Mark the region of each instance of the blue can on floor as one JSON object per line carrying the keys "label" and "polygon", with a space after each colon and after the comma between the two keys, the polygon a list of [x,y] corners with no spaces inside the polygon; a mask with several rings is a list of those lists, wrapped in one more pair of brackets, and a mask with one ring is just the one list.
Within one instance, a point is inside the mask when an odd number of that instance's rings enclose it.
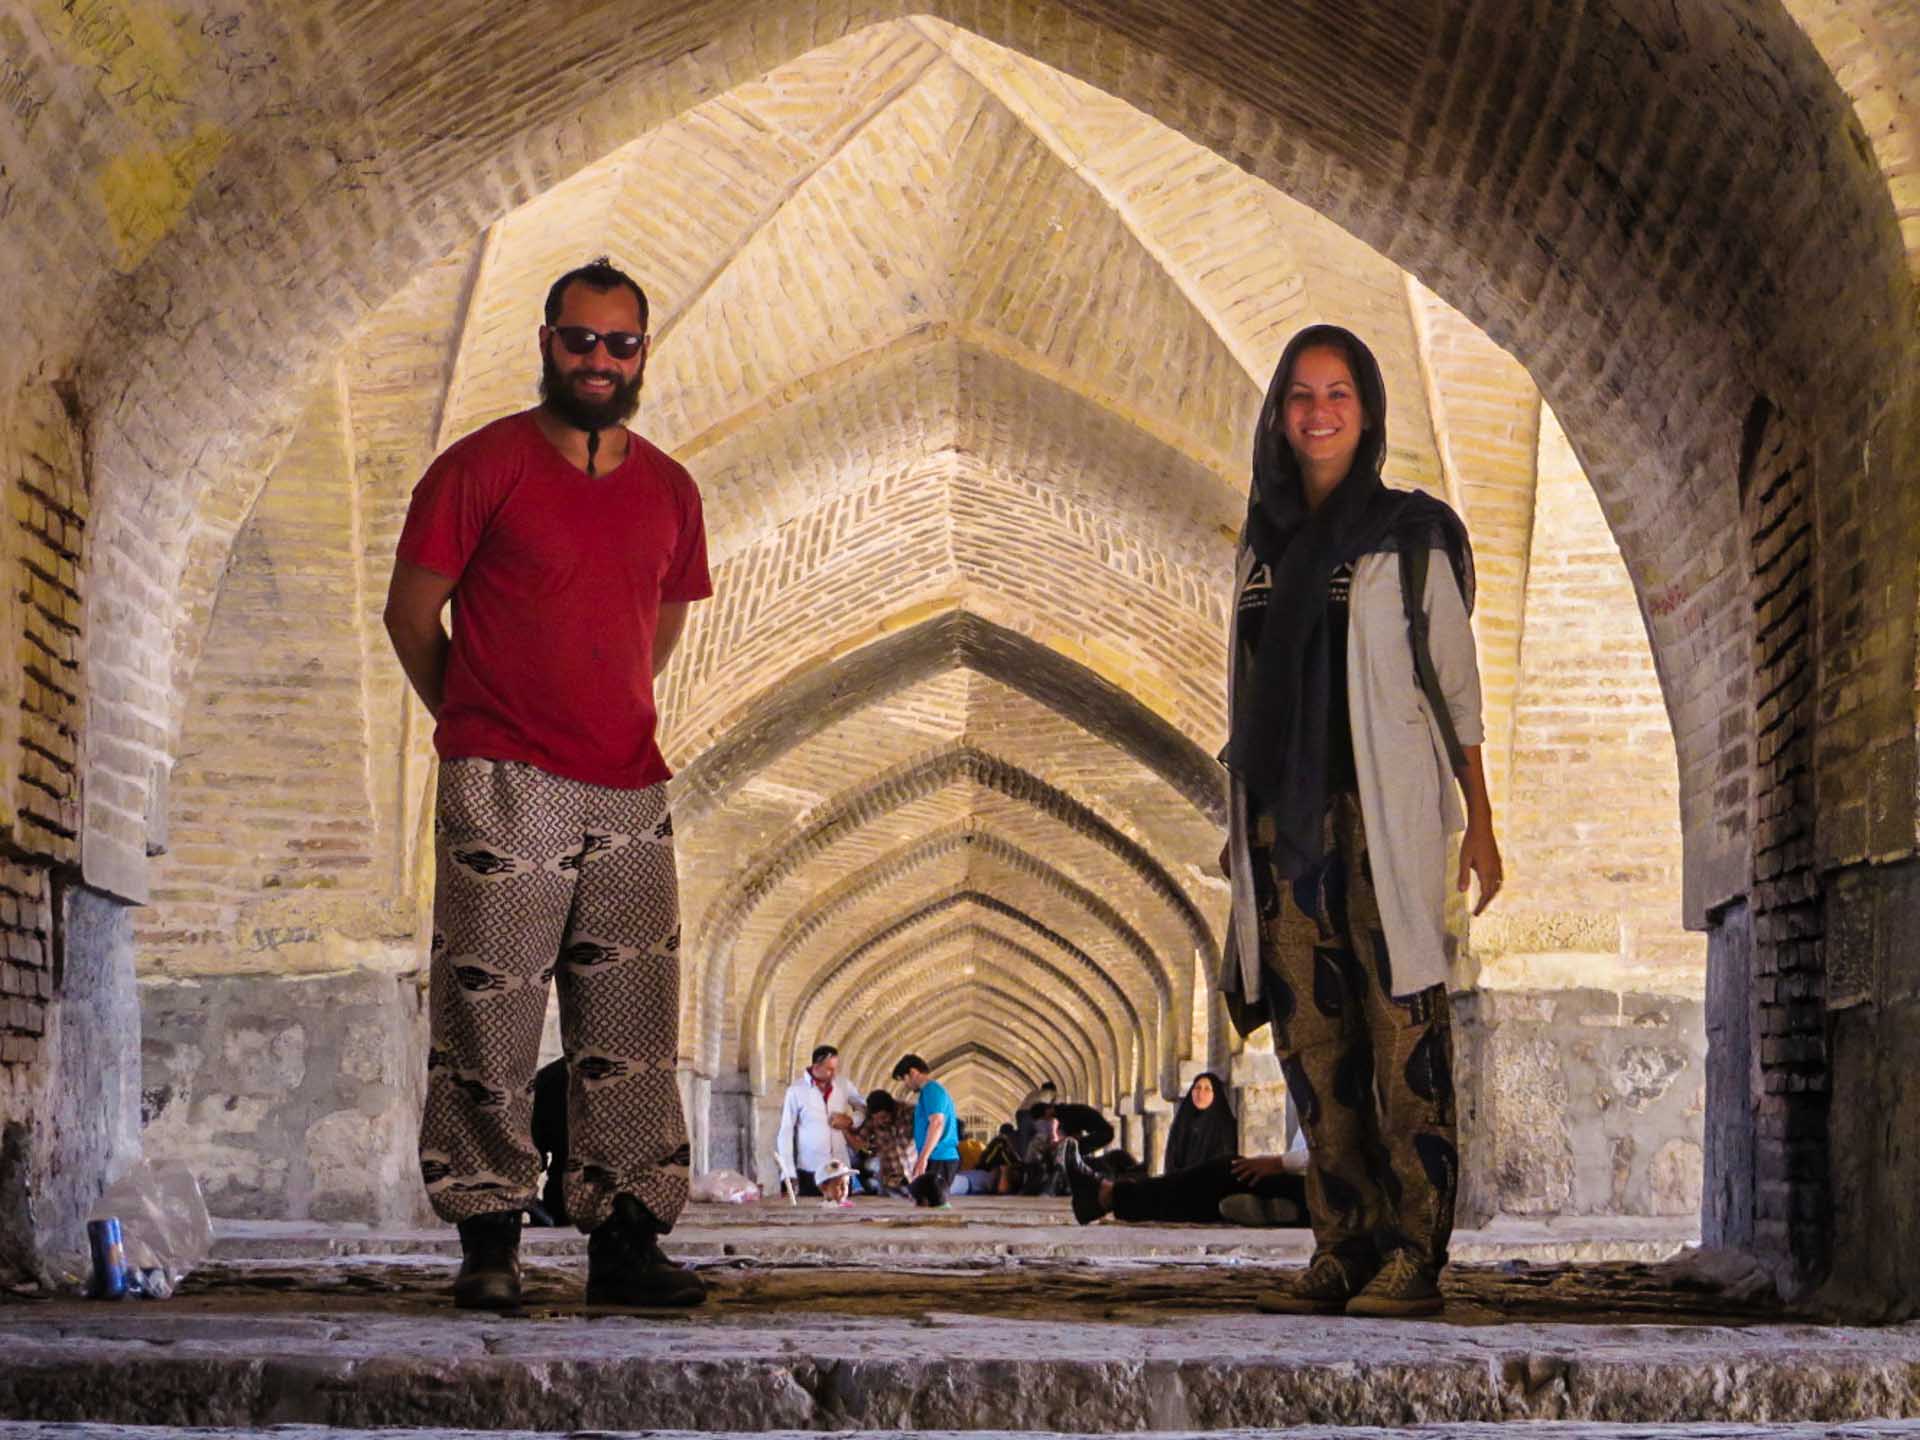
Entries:
{"label": "blue can on floor", "polygon": [[90,1221],[87,1227],[92,1263],[92,1277],[89,1293],[92,1298],[118,1300],[127,1294],[127,1275],[121,1223],[116,1217]]}

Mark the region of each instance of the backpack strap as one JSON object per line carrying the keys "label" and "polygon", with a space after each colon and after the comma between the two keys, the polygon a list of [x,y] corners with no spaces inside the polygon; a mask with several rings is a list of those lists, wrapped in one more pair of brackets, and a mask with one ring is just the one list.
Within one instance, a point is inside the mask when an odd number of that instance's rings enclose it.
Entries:
{"label": "backpack strap", "polygon": [[1465,770],[1465,757],[1432,660],[1429,643],[1429,619],[1424,604],[1424,593],[1431,551],[1427,545],[1403,544],[1399,550],[1402,596],[1409,629],[1409,637],[1417,678],[1439,728],[1450,766],[1456,776]]}

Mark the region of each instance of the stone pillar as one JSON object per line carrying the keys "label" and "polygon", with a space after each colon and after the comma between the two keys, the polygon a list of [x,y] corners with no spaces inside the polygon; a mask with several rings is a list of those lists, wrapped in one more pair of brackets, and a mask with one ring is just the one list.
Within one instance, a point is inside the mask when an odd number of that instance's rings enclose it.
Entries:
{"label": "stone pillar", "polygon": [[767,1195],[777,1195],[780,1181],[780,1174],[774,1148],[784,1100],[784,1093],[768,1095],[749,1095],[751,1130],[748,1137],[752,1167],[750,1172]]}
{"label": "stone pillar", "polygon": [[752,1178],[756,1175],[754,1099],[747,1074],[738,1071],[714,1077],[708,1084],[706,1167],[711,1170],[732,1170]]}
{"label": "stone pillar", "polygon": [[1910,1320],[1920,1313],[1920,1143],[1920,947],[1920,860],[1853,866],[1827,876],[1826,965],[1831,1107],[1822,1111],[1828,1142],[1825,1187],[1831,1198],[1831,1274],[1820,1296],[1825,1303],[1862,1320]]}
{"label": "stone pillar", "polygon": [[[9,933],[38,934],[50,953],[49,981],[32,1005],[39,1032],[31,1049],[15,1044],[6,1052],[20,1061],[0,1077],[0,1278],[24,1279],[85,1272],[85,1218],[98,1196],[139,1157],[139,1010],[134,978],[130,907],[85,886],[53,885],[46,871],[19,870],[19,883],[37,893],[16,894],[9,883],[5,924]],[[11,998],[6,1024],[19,1031],[25,1000]],[[58,932],[50,922],[56,911],[61,921]]]}
{"label": "stone pillar", "polygon": [[704,1173],[708,1169],[710,1080],[691,1068],[682,1066],[676,1069],[676,1083],[680,1094],[684,1121],[688,1135],[690,1167],[694,1174]]}
{"label": "stone pillar", "polygon": [[1751,916],[1743,899],[1715,913],[1710,931],[1707,990],[1707,1111],[1704,1136],[1706,1181],[1703,1193],[1702,1238],[1706,1246],[1751,1250],[1754,1240],[1756,1106],[1759,1090],[1759,1073],[1753,1039],[1754,988]]}
{"label": "stone pillar", "polygon": [[[1248,1155],[1284,1153],[1287,1143],[1286,1112],[1286,1088],[1277,1058],[1269,1047],[1257,1050],[1251,1043],[1234,1061],[1228,1080],[1238,1121],[1241,1151]],[[1257,1038],[1264,1041],[1268,1032],[1262,1031]]]}
{"label": "stone pillar", "polygon": [[1150,1109],[1142,1116],[1144,1135],[1144,1153],[1140,1157],[1146,1164],[1150,1173],[1158,1174],[1163,1172],[1170,1120],[1168,1112],[1158,1109]]}

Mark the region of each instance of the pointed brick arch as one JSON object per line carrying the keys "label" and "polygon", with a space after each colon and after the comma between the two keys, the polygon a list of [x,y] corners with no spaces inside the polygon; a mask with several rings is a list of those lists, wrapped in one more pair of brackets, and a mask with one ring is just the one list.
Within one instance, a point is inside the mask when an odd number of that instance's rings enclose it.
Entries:
{"label": "pointed brick arch", "polygon": [[[431,3],[309,31],[268,19],[282,58],[272,87],[230,83],[217,45],[190,72],[234,137],[169,225],[117,253],[98,201],[56,166],[23,199],[49,226],[6,239],[10,272],[50,276],[21,299],[32,343],[3,360],[7,385],[77,374],[95,472],[83,870],[91,883],[141,899],[148,839],[158,840],[174,600],[195,517],[237,524],[236,477],[259,471],[289,419],[290,390],[378,300],[517,201],[713,93],[855,29],[923,9],[1097,85],[1309,202],[1404,264],[1515,352],[1539,380],[1605,501],[1652,631],[1681,755],[1692,915],[1763,911],[1761,959],[1813,940],[1828,871],[1858,868],[1857,886],[1834,891],[1835,916],[1875,924],[1869,864],[1915,851],[1912,536],[1920,526],[1920,383],[1912,297],[1897,213],[1871,144],[1793,9],[1764,0],[1739,16],[1652,0],[1570,7],[1524,25],[1494,0],[1343,6],[1339,26],[1290,23],[1263,0],[1168,6],[1144,0],[1010,6],[965,0],[916,7],[862,0],[831,10],[777,0],[761,7],[679,7],[647,17],[593,7],[535,26],[510,7],[462,6],[461,25],[496,42],[449,53],[431,43],[454,12]],[[1891,1093],[1867,1061],[1912,1028],[1891,1006],[1911,988],[1905,971],[1836,1022],[1830,1042],[1853,1068],[1835,1133],[1861,1153],[1840,1191],[1864,1234],[1881,1235],[1912,1188],[1890,1143],[1852,1118],[1885,1114]],[[1780,600],[1829,631],[1799,647],[1753,627],[1771,594],[1749,572],[1775,568],[1760,500],[1785,493],[1817,520]],[[147,153],[137,114],[95,88],[72,87],[33,142],[45,152]],[[1814,774],[1761,739],[1754,708],[1796,709],[1803,689]],[[1767,1245],[1805,1276],[1827,1261],[1769,1214]],[[250,336],[288,337],[272,366],[233,366]],[[630,81],[583,98],[556,78],[605,68]],[[1828,1176],[1828,1146],[1816,1138],[1792,1166]],[[1769,438],[1751,457],[1739,441],[1750,417]],[[1753,1219],[1753,1181],[1736,1180]]]}
{"label": "pointed brick arch", "polygon": [[[913,944],[931,953],[958,942],[973,945],[978,952],[1005,962],[1015,975],[1031,975],[1033,985],[1058,986],[1060,993],[1072,996],[1101,1023],[1113,1061],[1110,1068],[1122,1093],[1134,1094],[1149,1076],[1148,1019],[1104,970],[1083,968],[1072,955],[1052,949],[1044,936],[1026,930],[1035,943],[1030,946],[1006,932],[1017,927],[998,912],[982,911],[980,915],[951,922],[925,934],[913,933]],[[894,955],[879,951],[838,972],[819,993],[823,996],[859,995],[900,968]]]}
{"label": "pointed brick arch", "polygon": [[918,1014],[923,1004],[944,1005],[949,997],[974,987],[1019,1007],[1029,1018],[1054,1021],[1063,1030],[1095,1091],[1117,1094],[1122,1051],[1110,1017],[1094,1006],[1080,987],[1053,989],[1065,972],[1062,967],[1003,969],[977,964],[970,948],[981,927],[954,925],[933,936],[915,939],[911,955],[893,957],[864,967],[870,979],[850,981],[837,988],[838,998],[818,993],[806,1013],[792,1012],[780,1059],[804,1046],[804,1036],[830,1030],[846,1038],[838,1042],[845,1054],[861,1050],[863,1040],[887,1045],[899,1021]]}
{"label": "pointed brick arch", "polygon": [[994,1047],[983,1042],[969,1040],[944,1049],[932,1056],[922,1056],[934,1068],[931,1072],[937,1079],[940,1068],[955,1065],[961,1060],[971,1058],[987,1062],[1020,1082],[1027,1093],[1038,1087],[1039,1079],[1036,1075],[1001,1053]]}
{"label": "pointed brick arch", "polygon": [[[1029,997],[972,979],[943,993],[938,1004],[881,1013],[859,1033],[840,1046],[845,1069],[871,1086],[887,1073],[905,1050],[925,1052],[919,1036],[948,1033],[989,1034],[1002,1044],[1046,1059],[1069,1077],[1076,1093],[1100,1097],[1106,1090],[1102,1065],[1085,1035],[1036,1010]],[[888,1038],[875,1037],[873,1027],[885,1026]]]}
{"label": "pointed brick arch", "polygon": [[[1169,965],[1158,963],[1157,951],[1106,900],[1074,881],[1065,873],[991,831],[959,827],[931,836],[852,875],[823,900],[801,911],[762,956],[746,995],[746,1012],[750,1021],[768,1003],[781,971],[798,962],[811,942],[827,933],[840,910],[871,895],[900,892],[920,869],[938,859],[957,852],[993,860],[1015,874],[1037,880],[1048,893],[1067,901],[1072,909],[1086,913],[1100,933],[1116,937],[1141,963],[1141,971],[1159,984],[1174,985]],[[806,1010],[802,1002],[791,1010],[789,1025],[799,1024]]]}
{"label": "pointed brick arch", "polygon": [[[1049,814],[1120,858],[1155,898],[1175,914],[1195,946],[1211,962],[1220,952],[1197,908],[1161,866],[1112,825],[1053,786],[974,747],[960,743],[886,773],[811,821],[800,834],[781,837],[766,849],[768,857],[746,871],[722,906],[705,918],[700,928],[705,948],[694,969],[703,990],[703,1034],[710,1053],[720,1034],[720,1010],[725,1000],[732,945],[751,912],[813,856],[871,818],[962,779],[983,785]],[[763,957],[747,992],[747,1025],[764,1002],[768,961]],[[1161,959],[1144,960],[1168,995],[1179,988],[1174,971]],[[1141,954],[1141,947],[1129,940],[1128,946]],[[882,882],[875,875],[865,888]],[[1073,892],[1083,889],[1069,880]]]}
{"label": "pointed brick arch", "polygon": [[[1105,973],[1097,959],[1064,935],[1037,918],[995,896],[960,885],[933,895],[917,897],[911,907],[890,923],[857,939],[815,972],[796,999],[794,1011],[803,1010],[811,998],[872,957],[883,957],[888,946],[910,942],[925,928],[948,919],[954,911],[969,908],[1007,922],[1017,931],[1030,935],[1043,954],[1058,955],[1080,973]],[[1170,1089],[1177,1074],[1175,1017],[1171,989],[1155,985],[1152,1010],[1142,1017],[1156,1073],[1144,1078],[1158,1089]],[[750,1073],[754,1090],[764,1093],[770,1083],[765,1054],[768,1040],[764,1028],[767,1007],[763,1001],[757,1018],[763,1039],[749,1047],[748,1059],[760,1059],[761,1068]]]}
{"label": "pointed brick arch", "polygon": [[959,666],[993,678],[1051,708],[1089,732],[1109,740],[1164,779],[1213,822],[1225,824],[1225,789],[1220,766],[1209,752],[1128,693],[1067,656],[990,620],[956,608],[900,626],[884,624],[880,638],[795,676],[745,704],[729,730],[683,769],[677,783],[676,813],[691,823],[717,806],[744,781],[782,753],[876,700],[940,671]]}
{"label": "pointed brick arch", "polygon": [[[1593,472],[1650,606],[1662,650],[1714,624],[1729,547],[1695,542],[1735,533],[1729,475],[1708,486],[1634,462],[1623,442],[1647,431],[1640,412],[1737,418],[1754,392],[1792,388],[1764,375],[1815,375],[1822,336],[1781,330],[1774,295],[1792,290],[1800,253],[1858,256],[1823,269],[1846,278],[1836,308],[1850,318],[1898,313],[1909,286],[1886,189],[1830,75],[1784,11],[1764,13],[1745,31],[1689,30],[1669,12],[1627,3],[1638,23],[1576,18],[1559,32],[1509,37],[1495,8],[1469,1],[1419,12],[1354,9],[1326,57],[1327,36],[1285,35],[1233,2],[1191,12],[1179,27],[1134,0],[1095,7],[932,5],[930,12],[1114,93],[1316,205],[1408,264],[1529,361]],[[441,145],[410,147],[396,125],[392,153],[348,162],[339,184],[313,186],[309,173],[261,171],[256,156],[313,124],[313,116],[257,117],[253,147],[226,162],[254,179],[241,202],[158,238],[91,338],[88,397],[102,396],[95,449],[103,457],[101,545],[119,554],[128,580],[161,571],[156,588],[101,586],[94,599],[166,629],[168,593],[195,500],[223,476],[258,469],[259,443],[241,436],[210,451],[167,386],[177,366],[153,363],[160,346],[191,373],[226,374],[234,393],[219,411],[256,417],[268,444],[285,415],[280,376],[315,358],[409,268],[447,250],[519,190],[551,183],[686,107],[718,77],[734,83],[907,7],[872,2],[802,24],[708,17],[669,37],[641,24],[601,33],[590,16],[545,37],[525,73],[572,62],[570,45],[662,67],[662,83],[623,86],[620,102],[577,109],[563,86],[515,88],[516,125],[497,124],[498,86],[466,86],[440,133],[465,137],[458,162]],[[210,276],[232,295],[230,250],[264,271],[290,269],[265,218],[297,209],[304,199],[317,233],[353,234],[359,215],[412,216],[378,257],[393,276],[384,287],[344,252],[326,269],[370,283],[305,286],[309,324],[267,325],[265,286],[179,344],[158,316],[192,307]],[[1662,166],[1633,164],[1645,135],[1614,129],[1610,116],[1668,103],[1664,134],[1698,135],[1731,180],[1758,154],[1804,166],[1816,147],[1829,166],[1796,224],[1779,224],[1779,196],[1759,185],[1661,187]],[[1571,212],[1594,241],[1564,250],[1534,243],[1562,189],[1554,165],[1521,166],[1535,129],[1516,127],[1511,151],[1483,130],[1477,146],[1459,142],[1497,100],[1519,115],[1550,105],[1600,198]],[[1606,277],[1639,232],[1608,217],[1648,215],[1729,263],[1686,266],[1686,287],[1624,295]],[[266,329],[303,337],[271,375],[223,371],[216,358],[234,335]],[[102,735],[142,745],[136,714],[155,713],[150,678],[127,666],[134,694],[100,704]],[[1496,95],[1465,104],[1458,55],[1507,42]],[[340,35],[340,55],[290,45],[287,56],[348,73],[373,62]],[[1711,787],[1696,736],[1680,727],[1691,804]],[[1497,155],[1509,203],[1479,212],[1468,201]],[[1681,450],[1690,466],[1731,459],[1729,441],[1705,436]],[[1670,513],[1635,515],[1631,498],[1645,488],[1676,496]],[[1458,191],[1472,225],[1421,223]],[[106,865],[117,827],[103,810],[92,864]],[[1719,852],[1713,838],[1705,815],[1689,820],[1689,843]],[[1710,681],[1667,665],[1668,684],[1703,689]],[[1726,108],[1728,88],[1769,102]],[[396,74],[385,94],[405,105],[407,78]],[[143,791],[152,778],[137,764],[122,779]],[[207,193],[228,193],[216,165]],[[1907,353],[1894,384],[1913,383]],[[1859,454],[1851,437],[1826,453]],[[1633,356],[1657,359],[1629,374]]]}

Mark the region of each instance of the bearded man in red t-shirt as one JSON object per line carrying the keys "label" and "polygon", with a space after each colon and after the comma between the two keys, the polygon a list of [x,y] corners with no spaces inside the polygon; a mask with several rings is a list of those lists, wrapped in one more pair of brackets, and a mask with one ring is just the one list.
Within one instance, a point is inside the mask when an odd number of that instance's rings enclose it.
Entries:
{"label": "bearded man in red t-shirt", "polygon": [[[471,433],[436,459],[416,488],[398,549],[384,620],[403,669],[435,721],[439,768],[428,1085],[420,1141],[423,1177],[437,1214],[458,1225],[464,1256],[454,1300],[469,1309],[518,1305],[520,1214],[534,1200],[542,1161],[530,1138],[530,1106],[549,980],[557,982],[569,1079],[565,1211],[590,1236],[587,1298],[591,1304],[696,1304],[705,1285],[658,1248],[688,1198],[688,1141],[675,1075],[679,1004],[677,881],[664,761],[656,741],[655,679],[679,640],[689,603],[711,596],[699,489],[680,465],[623,425],[637,407],[647,352],[647,302],[641,287],[603,258],[560,277],[549,293],[540,333],[542,404]],[[439,617],[452,599],[452,637]]]}

